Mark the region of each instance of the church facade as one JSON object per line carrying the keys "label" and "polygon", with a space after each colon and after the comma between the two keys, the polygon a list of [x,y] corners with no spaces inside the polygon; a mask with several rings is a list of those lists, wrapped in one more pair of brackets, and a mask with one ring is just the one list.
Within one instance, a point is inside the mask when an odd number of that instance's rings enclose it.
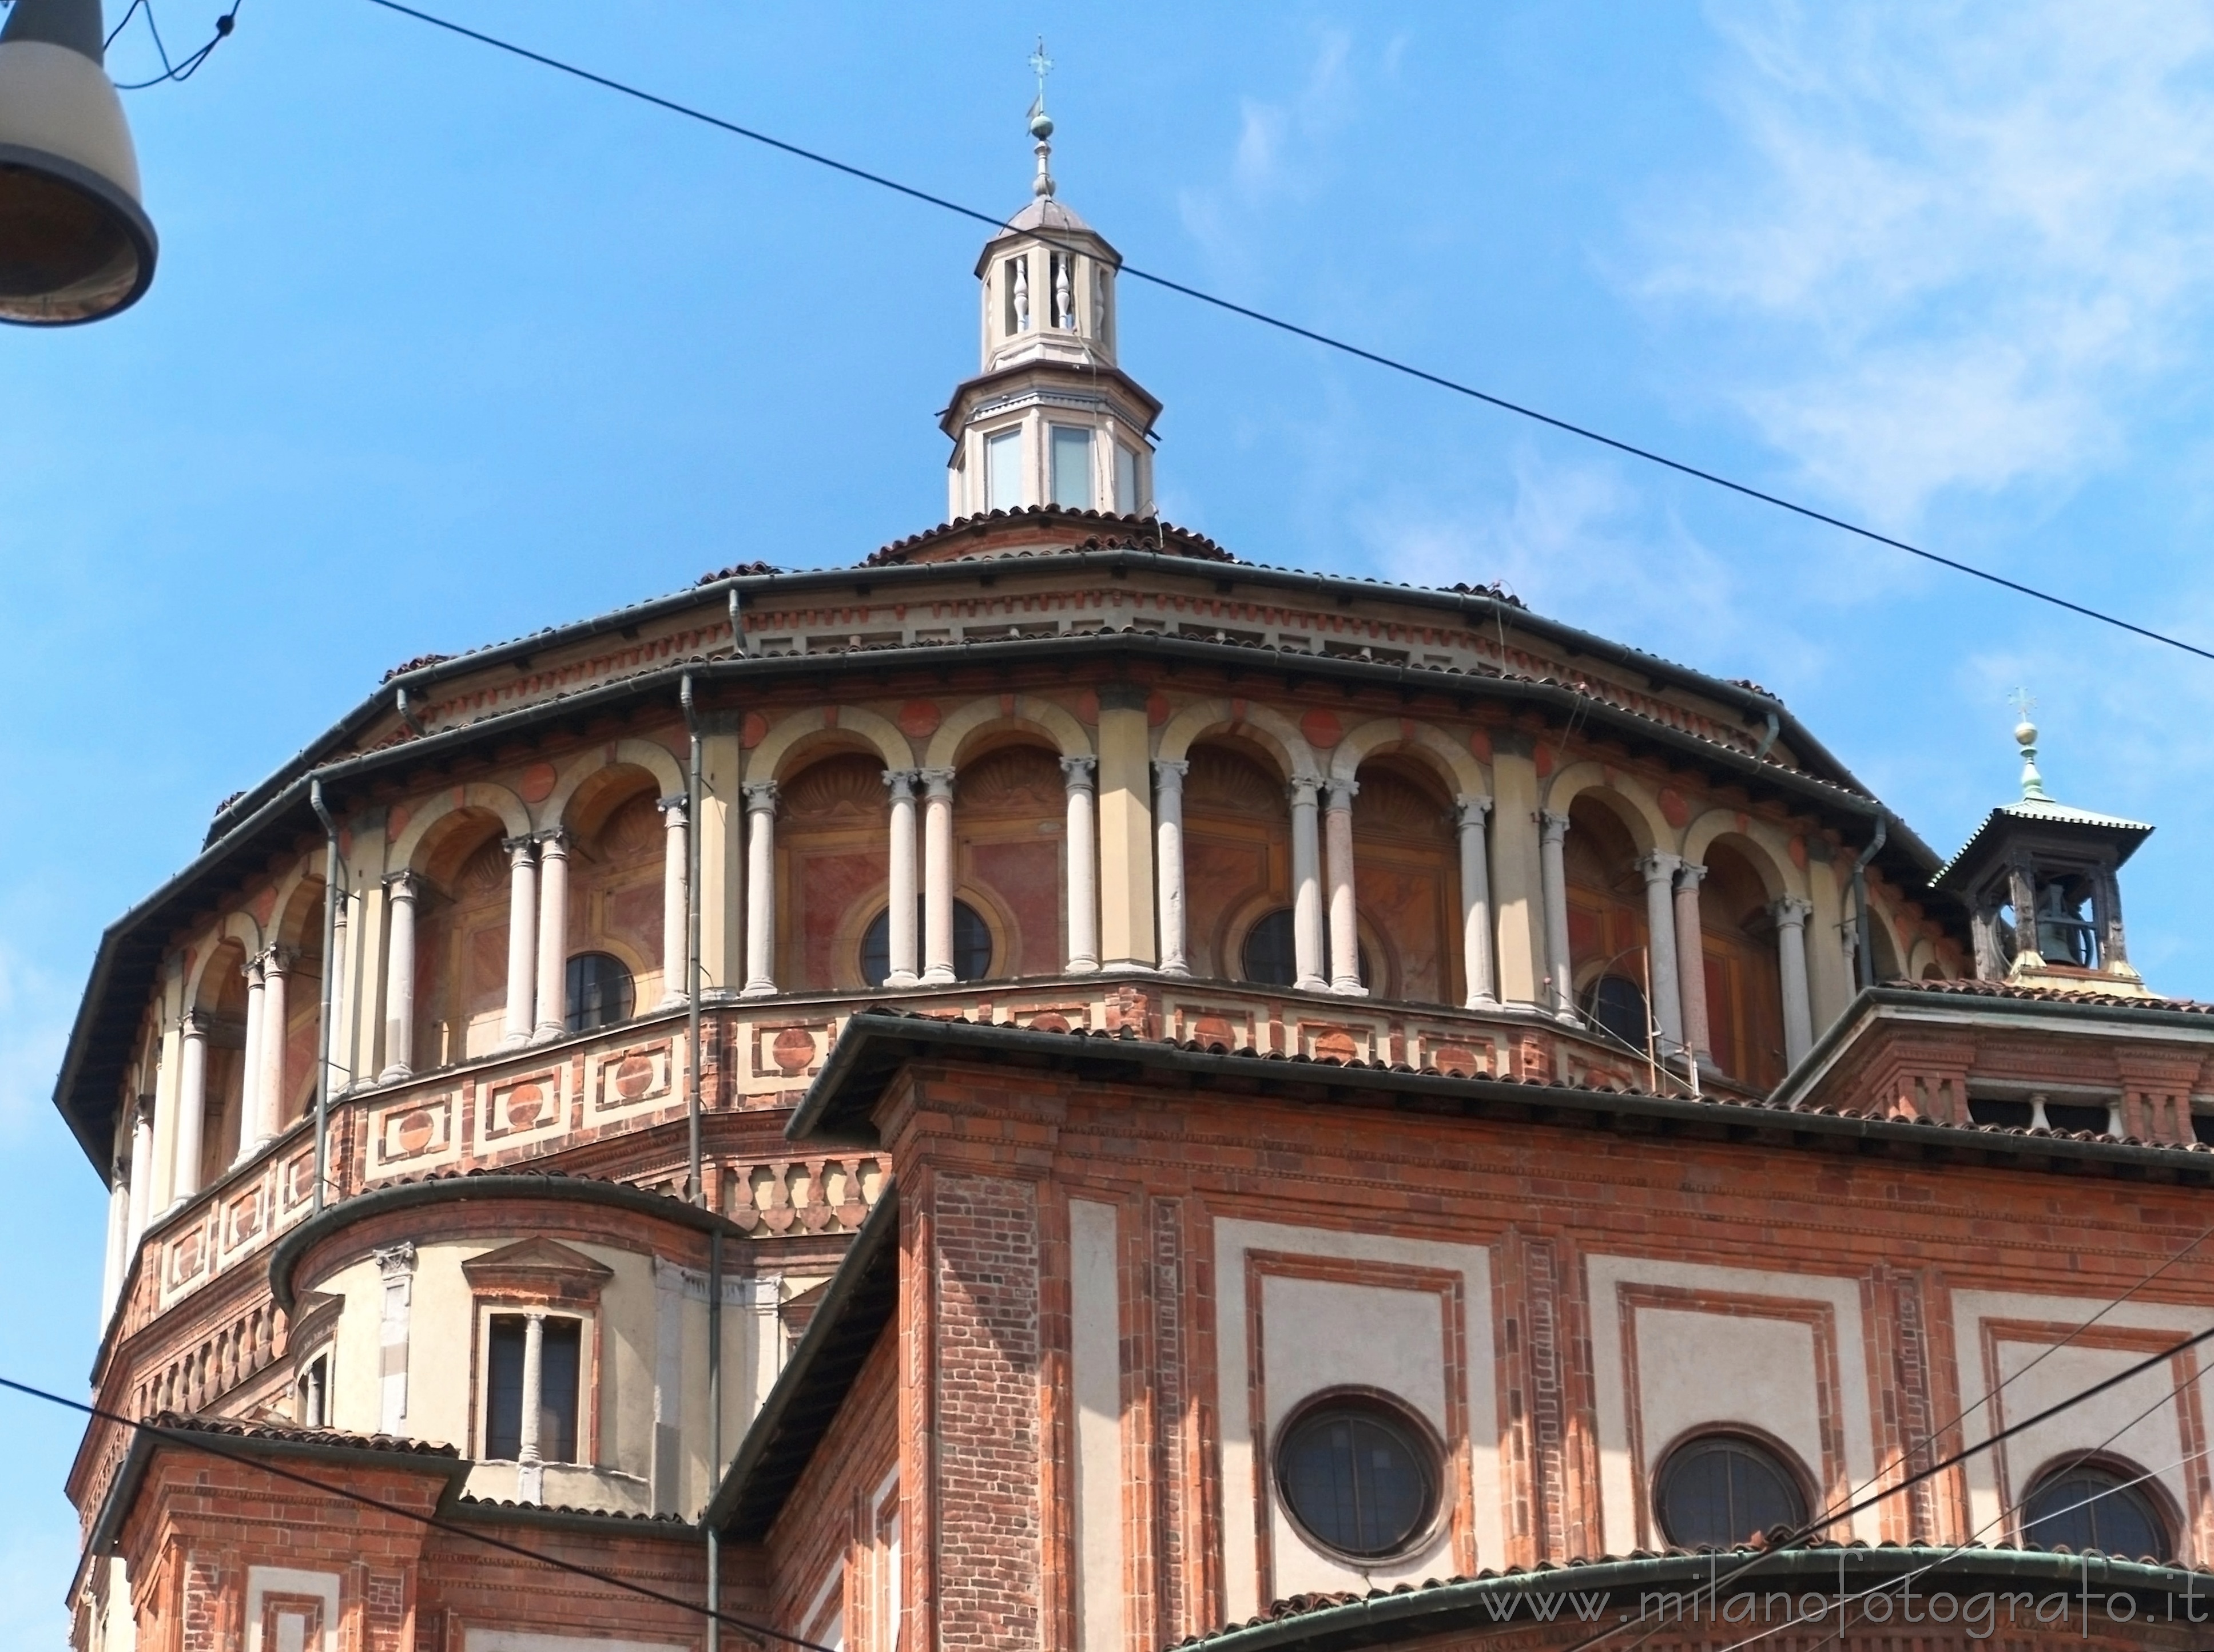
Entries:
{"label": "church facade", "polygon": [[2128,964],[2119,870],[2150,829],[2053,801],[2026,750],[2023,795],[1943,862],[1777,701],[1538,616],[1496,588],[1411,589],[1251,564],[1152,513],[1155,400],[1119,366],[1116,251],[1053,193],[1041,116],[1036,198],[980,258],[981,363],[947,409],[949,521],[840,568],[723,570],[684,591],[508,644],[404,665],[292,762],[219,810],[201,855],[106,933],[56,1096],[112,1198],[97,1406],[68,1483],[84,1541],[70,1596],[83,1652],[671,1652],[737,1641],[861,1652],[1592,1644],[2199,1644],[2214,1533],[2201,1343],[2213,1310],[2214,1016],[2150,991]]}

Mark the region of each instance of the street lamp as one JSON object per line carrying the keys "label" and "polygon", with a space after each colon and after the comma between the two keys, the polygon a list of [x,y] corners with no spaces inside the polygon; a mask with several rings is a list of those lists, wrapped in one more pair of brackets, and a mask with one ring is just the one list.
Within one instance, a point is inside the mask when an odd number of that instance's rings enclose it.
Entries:
{"label": "street lamp", "polygon": [[156,234],[139,202],[140,186],[135,153],[119,98],[105,70],[101,0],[15,0],[0,34],[0,321],[35,326],[66,325],[103,319],[136,303],[150,284],[156,259]]}

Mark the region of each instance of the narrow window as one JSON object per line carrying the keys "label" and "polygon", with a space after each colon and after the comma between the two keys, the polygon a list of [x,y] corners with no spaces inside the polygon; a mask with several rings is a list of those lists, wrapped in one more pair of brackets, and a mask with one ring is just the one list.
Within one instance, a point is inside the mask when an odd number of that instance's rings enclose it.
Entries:
{"label": "narrow window", "polygon": [[512,1460],[520,1457],[526,1321],[522,1316],[498,1316],[492,1322],[489,1349],[484,1453],[488,1460]]}
{"label": "narrow window", "polygon": [[1120,514],[1129,516],[1138,514],[1137,456],[1132,450],[1118,443],[1115,447],[1115,508]]}
{"label": "narrow window", "polygon": [[541,1383],[540,1450],[543,1461],[567,1463],[578,1461],[578,1408],[580,1377],[581,1322],[572,1319],[549,1319],[544,1323],[541,1357]]}
{"label": "narrow window", "polygon": [[1055,425],[1051,430],[1052,504],[1064,508],[1091,509],[1093,505],[1091,431],[1086,429]]}
{"label": "narrow window", "polygon": [[1011,334],[1028,330],[1030,324],[1027,255],[1005,259],[1002,267],[1003,285],[1006,296],[1004,331]]}
{"label": "narrow window", "polygon": [[1020,442],[1022,433],[1019,428],[990,434],[985,443],[988,509],[1013,511],[1022,507],[1024,495]]}

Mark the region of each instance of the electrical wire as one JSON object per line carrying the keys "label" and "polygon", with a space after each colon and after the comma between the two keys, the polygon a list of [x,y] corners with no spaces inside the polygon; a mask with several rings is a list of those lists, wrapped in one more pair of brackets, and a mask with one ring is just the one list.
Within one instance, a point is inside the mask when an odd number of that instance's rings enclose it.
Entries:
{"label": "electrical wire", "polygon": [[207,42],[180,64],[173,64],[166,50],[150,0],[134,0],[103,43],[103,48],[111,47],[134,15],[144,11],[147,28],[163,67],[163,73],[142,82],[117,83],[119,91],[137,91],[167,83],[180,83],[191,78],[205,62],[216,47],[235,30],[236,14],[243,0],[235,0],[229,10],[216,18],[213,34]]}
{"label": "electrical wire", "polygon": [[[1774,508],[2196,657],[2214,662],[2214,651],[2091,606],[1966,563],[1840,517],[1414,364],[1141,267],[1123,262],[1116,266],[1121,274],[1239,317]],[[369,3],[634,100],[997,229],[1011,227],[1005,219],[652,92],[394,0],[369,0]],[[1041,232],[1037,238],[1064,251],[1084,250]]]}
{"label": "electrical wire", "polygon": [[[272,1463],[263,1454],[217,1444],[218,1436],[137,1420],[0,1375],[0,1387],[134,1430],[183,1448],[195,1450],[392,1515],[662,1604],[679,1607],[757,1638],[778,1641],[808,1652],[839,1652],[835,1649],[658,1590],[610,1573],[486,1533],[468,1525],[419,1511]],[[450,1460],[426,1457],[425,1463]]]}

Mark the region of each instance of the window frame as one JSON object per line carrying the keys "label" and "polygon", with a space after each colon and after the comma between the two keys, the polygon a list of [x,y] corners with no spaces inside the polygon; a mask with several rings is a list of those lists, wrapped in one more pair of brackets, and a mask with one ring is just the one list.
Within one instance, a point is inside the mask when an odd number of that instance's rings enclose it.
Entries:
{"label": "window frame", "polygon": [[[1099,433],[1089,425],[1047,422],[1045,493],[1049,503],[1055,509],[1090,511],[1098,509],[1097,445]],[[1072,453],[1079,440],[1082,447],[1082,461],[1079,468],[1083,497],[1080,501],[1067,501],[1061,498],[1063,437],[1075,438],[1067,443]]]}
{"label": "window frame", "polygon": [[[978,433],[982,462],[980,467],[982,483],[982,515],[994,511],[1015,511],[1024,508],[1027,497],[1026,475],[1023,441],[1024,425],[1019,423]],[[998,482],[1001,469],[997,458],[1003,452],[1012,461],[1008,468],[1012,478],[1012,503],[1000,504]]]}
{"label": "window frame", "polygon": [[[1797,1499],[1799,1511],[1796,1523],[1802,1523],[1823,1502],[1814,1478],[1795,1451],[1776,1436],[1751,1424],[1734,1423],[1722,1424],[1702,1423],[1681,1434],[1654,1458],[1649,1481],[1645,1488],[1646,1512],[1652,1536],[1661,1543],[1687,1548],[1698,1545],[1668,1531],[1663,1519],[1666,1485],[1671,1472],[1693,1451],[1709,1447],[1732,1445],[1767,1459]],[[1752,1533],[1729,1539],[1724,1547],[1746,1543]]]}
{"label": "window frame", "polygon": [[[1303,1396],[1273,1429],[1268,1447],[1268,1485],[1275,1504],[1300,1539],[1332,1563],[1363,1570],[1406,1563],[1430,1552],[1446,1535],[1454,1511],[1452,1493],[1453,1453],[1433,1424],[1403,1398],[1385,1390],[1361,1385],[1337,1385]],[[1308,1424],[1336,1411],[1366,1412],[1400,1435],[1410,1447],[1426,1478],[1424,1512],[1399,1541],[1386,1550],[1369,1553],[1341,1547],[1312,1528],[1300,1513],[1287,1485],[1287,1452],[1294,1437]]]}
{"label": "window frame", "polygon": [[[2179,1547],[2179,1533],[2186,1528],[2160,1480],[2138,1464],[2102,1453],[2078,1453],[2061,1454],[2030,1476],[2015,1511],[2016,1539],[2024,1548],[2034,1545],[2051,1551],[2031,1536],[2030,1503],[2052,1483],[2081,1474],[2108,1478],[2117,1483],[2101,1493],[2101,1497],[2114,1492],[2140,1507],[2160,1541],[2160,1553],[2155,1557],[2161,1564],[2173,1564]],[[2095,1551],[2119,1560],[2135,1562],[2141,1557],[2101,1547]]]}
{"label": "window frame", "polygon": [[[565,1035],[572,1036],[610,1030],[638,1019],[638,972],[628,961],[602,944],[569,953],[564,962],[564,1014]],[[605,958],[621,970],[627,982],[627,1008],[624,1013],[608,1019],[585,1024],[581,1019],[581,994],[570,972],[584,959]]]}

